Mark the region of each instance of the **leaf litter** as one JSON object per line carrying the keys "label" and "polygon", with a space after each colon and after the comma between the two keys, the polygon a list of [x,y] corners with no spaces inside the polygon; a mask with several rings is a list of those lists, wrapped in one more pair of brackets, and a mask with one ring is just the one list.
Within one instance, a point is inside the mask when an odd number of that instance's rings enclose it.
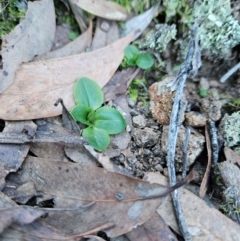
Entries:
{"label": "leaf litter", "polygon": [[35,56],[48,52],[51,48],[53,44],[55,32],[56,23],[55,22],[55,14],[54,9],[53,0],[44,0],[42,1],[30,2],[28,5],[28,10],[25,18],[11,33],[6,36],[3,36],[2,41],[3,42],[1,54],[3,59],[3,68],[0,79],[0,94],[4,91],[14,82],[15,74],[17,70],[22,63],[31,61]]}
{"label": "leaf litter", "polygon": [[33,62],[21,65],[16,74],[14,84],[9,87],[4,93],[0,94],[0,100],[4,108],[1,108],[0,113],[0,118],[7,120],[21,120],[42,118],[60,115],[62,111],[60,107],[53,108],[53,105],[60,96],[62,98],[68,110],[69,110],[75,105],[72,94],[75,81],[81,76],[86,76],[89,78],[96,80],[100,87],[103,87],[113,75],[121,62],[123,57],[123,49],[130,43],[133,34],[121,39],[106,47],[95,51],[57,59]]}
{"label": "leaf litter", "polygon": [[[7,120],[31,120],[63,114],[63,124],[54,124],[47,120],[35,121],[36,125],[29,121],[6,123],[6,127],[0,137],[0,141],[11,144],[1,144],[1,153],[5,153],[5,146],[19,154],[9,158],[10,154],[2,155],[5,162],[1,170],[1,188],[8,198],[1,193],[2,208],[0,218],[0,227],[5,230],[0,236],[2,240],[75,240],[83,237],[98,240],[104,240],[94,235],[102,229],[111,237],[115,237],[130,231],[127,235],[130,240],[170,240],[177,240],[167,225],[171,226],[175,232],[180,233],[174,218],[169,222],[169,216],[174,215],[174,211],[169,207],[170,200],[162,198],[175,188],[157,185],[117,173],[126,171],[110,161],[110,157],[123,153],[133,155],[127,148],[131,137],[129,133],[132,127],[130,112],[125,94],[130,81],[127,76],[133,76],[137,70],[129,70],[124,77],[124,71],[118,72],[119,76],[114,74],[123,57],[123,50],[132,40],[140,35],[151,21],[157,10],[156,6],[126,23],[126,29],[120,34],[127,37],[119,40],[119,32],[116,22],[112,21],[118,19],[125,20],[128,14],[122,7],[107,1],[88,2],[80,0],[72,0],[70,3],[78,20],[81,29],[87,30],[79,38],[58,50],[49,52],[51,48],[47,44],[45,50],[36,52],[26,60],[19,59],[19,63],[11,66],[10,77],[15,75],[14,84],[10,81],[5,81],[10,87],[3,87],[4,92],[0,95],[0,99],[3,107],[0,111],[0,118]],[[100,154],[85,145],[83,140],[78,138],[80,130],[67,111],[73,106],[72,87],[77,78],[83,75],[95,79],[101,87],[109,83],[106,89],[106,101],[115,106],[126,115],[129,128],[122,136],[118,135],[107,152]],[[205,223],[206,216],[200,214],[196,223],[194,211],[200,212],[200,207],[206,205],[184,190],[184,200],[183,205],[192,234],[198,236],[200,229],[208,241],[209,235],[215,238],[219,235],[216,226],[232,226],[228,235],[222,235],[223,239],[218,240],[230,240],[229,235],[235,235],[236,226],[222,215],[208,208],[207,212],[212,214],[214,221],[221,216],[221,220],[214,226],[209,222]],[[99,16],[92,46],[92,53],[83,53],[91,44],[92,32],[91,19],[88,30],[84,24],[82,9]],[[194,175],[177,184],[177,188],[193,179]],[[53,105],[60,96],[63,109]],[[18,70],[19,65],[23,62],[33,61],[37,62],[22,64]],[[137,29],[141,29],[136,33],[126,36]],[[9,129],[10,124],[18,128]],[[112,76],[114,83],[109,82]],[[99,7],[103,7],[103,11],[99,11]],[[168,209],[168,213],[160,211]],[[116,14],[113,17],[113,7]],[[10,160],[11,165],[5,161]],[[97,167],[102,165],[105,169]],[[3,219],[7,215],[9,219]],[[22,205],[17,206],[15,202]],[[209,231],[210,226],[213,230]]]}
{"label": "leaf litter", "polygon": [[[11,185],[19,186],[30,181],[34,183],[38,193],[38,201],[45,201],[53,198],[54,208],[62,208],[63,212],[53,211],[49,212],[47,217],[42,219],[45,223],[59,230],[66,235],[76,235],[110,222],[116,225],[109,230],[105,230],[109,237],[116,237],[129,231],[134,227],[143,223],[150,218],[162,201],[161,198],[174,189],[188,182],[194,178],[194,174],[189,176],[175,187],[166,187],[158,185],[154,185],[144,181],[117,173],[108,172],[102,168],[67,162],[50,161],[47,159],[32,157],[28,156],[21,168],[21,172],[10,175],[8,180]],[[64,208],[69,208],[65,212]]]}

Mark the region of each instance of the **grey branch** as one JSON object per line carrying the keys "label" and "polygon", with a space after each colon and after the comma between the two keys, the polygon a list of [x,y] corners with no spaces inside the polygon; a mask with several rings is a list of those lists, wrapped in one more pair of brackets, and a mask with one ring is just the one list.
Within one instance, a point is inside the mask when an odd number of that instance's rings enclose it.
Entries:
{"label": "grey branch", "polygon": [[67,145],[73,146],[77,146],[85,144],[87,144],[86,140],[80,136],[76,135],[65,135],[53,133],[37,131],[34,135],[35,136],[30,137],[26,134],[25,133],[7,132],[1,132],[0,135],[0,143],[18,144],[33,143],[61,143]]}
{"label": "grey branch", "polygon": [[[179,74],[175,80],[172,84],[173,89],[176,89],[176,93],[174,102],[172,110],[169,129],[168,136],[168,153],[167,157],[168,169],[170,184],[173,185],[176,183],[175,159],[175,154],[177,138],[179,128],[180,120],[183,110],[182,106],[183,104],[181,100],[182,95],[186,80],[191,70],[192,59],[195,51],[196,36],[197,28],[193,29],[193,35],[189,48],[186,59],[181,69]],[[179,195],[177,189],[172,193],[173,203],[175,208],[176,214],[180,228],[180,229],[185,240],[189,241],[192,240],[189,232],[186,223],[183,212],[180,205],[179,199]]]}

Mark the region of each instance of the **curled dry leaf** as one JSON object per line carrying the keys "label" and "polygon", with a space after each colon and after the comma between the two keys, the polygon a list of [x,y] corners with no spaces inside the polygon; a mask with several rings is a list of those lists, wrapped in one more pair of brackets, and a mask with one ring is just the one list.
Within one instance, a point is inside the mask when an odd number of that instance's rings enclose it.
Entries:
{"label": "curled dry leaf", "polygon": [[[18,241],[47,241],[66,240],[64,236],[63,236],[58,232],[52,228],[33,220],[35,220],[46,212],[41,210],[37,210],[31,207],[26,207],[18,206],[10,199],[2,193],[0,191],[0,207],[3,212],[0,211],[0,227],[1,229],[5,228],[9,221],[17,221],[17,223],[13,224],[4,230],[0,235],[0,241],[7,241],[11,240]],[[67,241],[74,241],[76,240],[68,238]]]}
{"label": "curled dry leaf", "polygon": [[9,35],[3,36],[2,41],[2,49],[1,53],[3,61],[3,70],[0,77],[0,94],[6,89],[13,83],[14,79],[15,73],[20,65],[24,62],[28,62],[32,60],[34,56],[42,54],[49,51],[53,45],[55,32],[55,14],[53,2],[52,0],[41,0],[43,1],[28,2],[28,10],[25,19],[18,25],[15,28]]}
{"label": "curled dry leaf", "polygon": [[[159,4],[157,4],[151,8],[143,13],[132,18],[127,21],[126,20],[125,27],[121,32],[121,37],[127,36],[130,33],[134,31],[136,31],[136,35],[135,33],[133,40],[133,41],[137,39],[140,36],[150,23],[155,15],[156,12],[158,8]],[[137,31],[135,30],[139,30]]]}
{"label": "curled dry leaf", "polygon": [[13,85],[0,95],[1,108],[0,109],[0,118],[7,120],[18,120],[35,119],[60,115],[61,113],[61,106],[54,107],[54,104],[58,98],[62,98],[68,110],[72,108],[75,105],[73,97],[73,87],[76,80],[80,77],[86,76],[87,77],[94,80],[102,87],[106,84],[113,75],[121,62],[123,58],[123,50],[132,40],[133,34],[117,41],[111,45],[93,52],[81,54],[63,58],[51,60],[34,62],[22,65],[19,69],[16,74],[15,80]]}
{"label": "curled dry leaf", "polygon": [[[29,144],[20,145],[16,144],[0,144],[0,164],[1,162],[0,169],[0,190],[2,190],[5,184],[5,177],[11,172],[13,172],[17,170],[22,164],[22,163],[27,155],[28,152],[30,147]],[[18,134],[22,134],[22,130],[23,130],[25,125],[29,125],[30,126],[34,129],[36,130],[37,126],[31,121],[22,121],[20,122],[6,122],[6,125],[3,132],[1,133],[0,134],[5,134],[14,132]]]}
{"label": "curled dry leaf", "polygon": [[78,23],[79,27],[81,31],[81,32],[85,32],[87,28],[87,20],[85,16],[84,15],[84,11],[79,7],[75,5],[72,1],[73,0],[69,0],[68,2],[71,8],[73,13],[74,13],[75,18]]}
{"label": "curled dry leaf", "polygon": [[155,212],[152,217],[143,224],[125,235],[132,241],[136,241],[134,240],[141,241],[147,241],[151,240],[158,241],[177,241],[177,239],[161,217],[157,212]]}
{"label": "curled dry leaf", "polygon": [[106,19],[118,21],[124,21],[127,19],[128,13],[127,15],[127,10],[123,7],[113,2],[104,0],[96,0],[98,1],[92,0],[71,0],[71,2],[75,4],[79,7],[88,12],[92,14]]}
{"label": "curled dry leaf", "polygon": [[31,223],[40,217],[45,214],[45,211],[38,209],[38,210],[31,207],[25,207],[27,206],[23,207],[14,207],[3,209],[0,210],[0,233],[2,233],[5,228],[9,226],[13,223],[17,223],[22,225]]}
{"label": "curled dry leaf", "polygon": [[34,61],[48,60],[52,59],[65,57],[70,56],[75,54],[79,54],[85,51],[86,47],[90,46],[91,45],[92,35],[92,20],[90,20],[90,24],[89,27],[86,32],[81,35],[73,41],[61,48],[54,51],[52,51],[34,58]]}
{"label": "curled dry leaf", "polygon": [[21,172],[10,177],[12,183],[25,183],[29,181],[33,182],[37,190],[42,193],[41,200],[48,200],[52,198],[55,204],[55,208],[68,208],[68,211],[57,212],[51,211],[44,220],[44,222],[66,234],[71,233],[75,235],[83,233],[108,223],[114,223],[115,226],[104,231],[111,237],[115,237],[130,231],[134,227],[143,223],[150,218],[160,204],[162,198],[175,188],[184,184],[192,178],[192,176],[172,187],[166,187],[155,184],[150,184],[144,181],[117,173],[108,172],[101,168],[70,163],[60,162],[49,162],[49,160],[35,158],[29,156],[25,161],[22,167]]}
{"label": "curled dry leaf", "polygon": [[[68,160],[65,155],[65,151],[64,150],[65,144],[61,143],[52,143],[48,142],[50,143],[31,143],[30,150],[34,155],[40,158],[46,158],[44,159],[63,161],[68,161]],[[72,134],[74,133],[67,133],[66,129],[65,129],[61,126],[46,120],[38,120],[40,121],[36,121],[36,123],[38,127],[37,131],[42,131],[50,135],[53,133],[57,133],[63,135],[61,136]]]}
{"label": "curled dry leaf", "polygon": [[63,236],[60,232],[51,227],[35,221],[31,224],[23,225],[18,225],[14,224],[12,225],[8,228],[1,234],[0,235],[0,240],[3,241],[11,241],[9,240],[20,241],[49,241],[76,241],[76,239],[72,238],[67,238]]}

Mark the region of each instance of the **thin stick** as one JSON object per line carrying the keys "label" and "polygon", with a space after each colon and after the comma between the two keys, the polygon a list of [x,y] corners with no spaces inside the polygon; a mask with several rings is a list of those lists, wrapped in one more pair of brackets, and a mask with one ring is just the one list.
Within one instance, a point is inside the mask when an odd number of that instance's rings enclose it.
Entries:
{"label": "thin stick", "polygon": [[225,83],[227,79],[229,79],[237,70],[238,72],[238,70],[240,67],[240,61],[239,63],[229,70],[226,74],[221,77],[220,81],[221,83]]}
{"label": "thin stick", "polygon": [[183,144],[183,166],[182,177],[185,178],[186,176],[187,168],[188,164],[187,155],[188,146],[191,132],[191,129],[188,127],[186,127],[186,137]]}
{"label": "thin stick", "polygon": [[[178,119],[182,116],[180,115],[181,109],[181,99],[186,80],[188,76],[191,69],[191,62],[194,54],[195,48],[195,41],[197,29],[196,27],[193,32],[193,36],[190,44],[186,59],[174,84],[177,88],[176,89],[176,93],[174,102],[172,110],[169,129],[168,134],[168,153],[167,157],[168,169],[170,185],[174,185],[176,182],[175,159],[175,154],[177,138],[180,120]],[[179,201],[179,195],[176,189],[172,194],[173,202],[175,209],[180,229],[185,240],[189,241],[191,240],[191,236],[188,230],[184,216]]]}
{"label": "thin stick", "polygon": [[216,167],[217,161],[218,163],[219,153],[219,146],[218,142],[217,129],[214,121],[209,121],[209,124],[210,128],[209,128],[211,140],[212,154],[212,162],[214,167]]}
{"label": "thin stick", "polygon": [[211,169],[212,158],[212,154],[211,145],[210,137],[208,129],[208,125],[206,123],[205,126],[205,135],[207,148],[208,158],[207,167],[203,178],[201,183],[200,188],[199,196],[202,198],[205,196],[207,190],[207,186]]}

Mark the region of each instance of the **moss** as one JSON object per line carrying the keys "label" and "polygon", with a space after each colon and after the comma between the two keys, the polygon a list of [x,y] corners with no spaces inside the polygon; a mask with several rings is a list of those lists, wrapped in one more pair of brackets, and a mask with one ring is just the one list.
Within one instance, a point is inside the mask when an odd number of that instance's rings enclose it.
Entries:
{"label": "moss", "polygon": [[11,32],[14,28],[24,17],[27,10],[27,4],[25,1],[11,0],[6,0],[8,1],[4,1],[0,2],[0,13],[1,11],[0,18],[0,39],[2,39],[2,36],[7,34]]}
{"label": "moss", "polygon": [[110,0],[126,8],[128,12],[132,11],[136,13],[140,13],[144,12],[144,11],[152,6],[158,2],[160,2],[157,0]]}
{"label": "moss", "polygon": [[54,0],[55,9],[56,19],[56,24],[58,25],[62,25],[60,24],[66,23],[70,25],[73,32],[80,34],[79,33],[79,27],[77,22],[70,8],[70,6],[65,5],[62,1],[56,0]]}

